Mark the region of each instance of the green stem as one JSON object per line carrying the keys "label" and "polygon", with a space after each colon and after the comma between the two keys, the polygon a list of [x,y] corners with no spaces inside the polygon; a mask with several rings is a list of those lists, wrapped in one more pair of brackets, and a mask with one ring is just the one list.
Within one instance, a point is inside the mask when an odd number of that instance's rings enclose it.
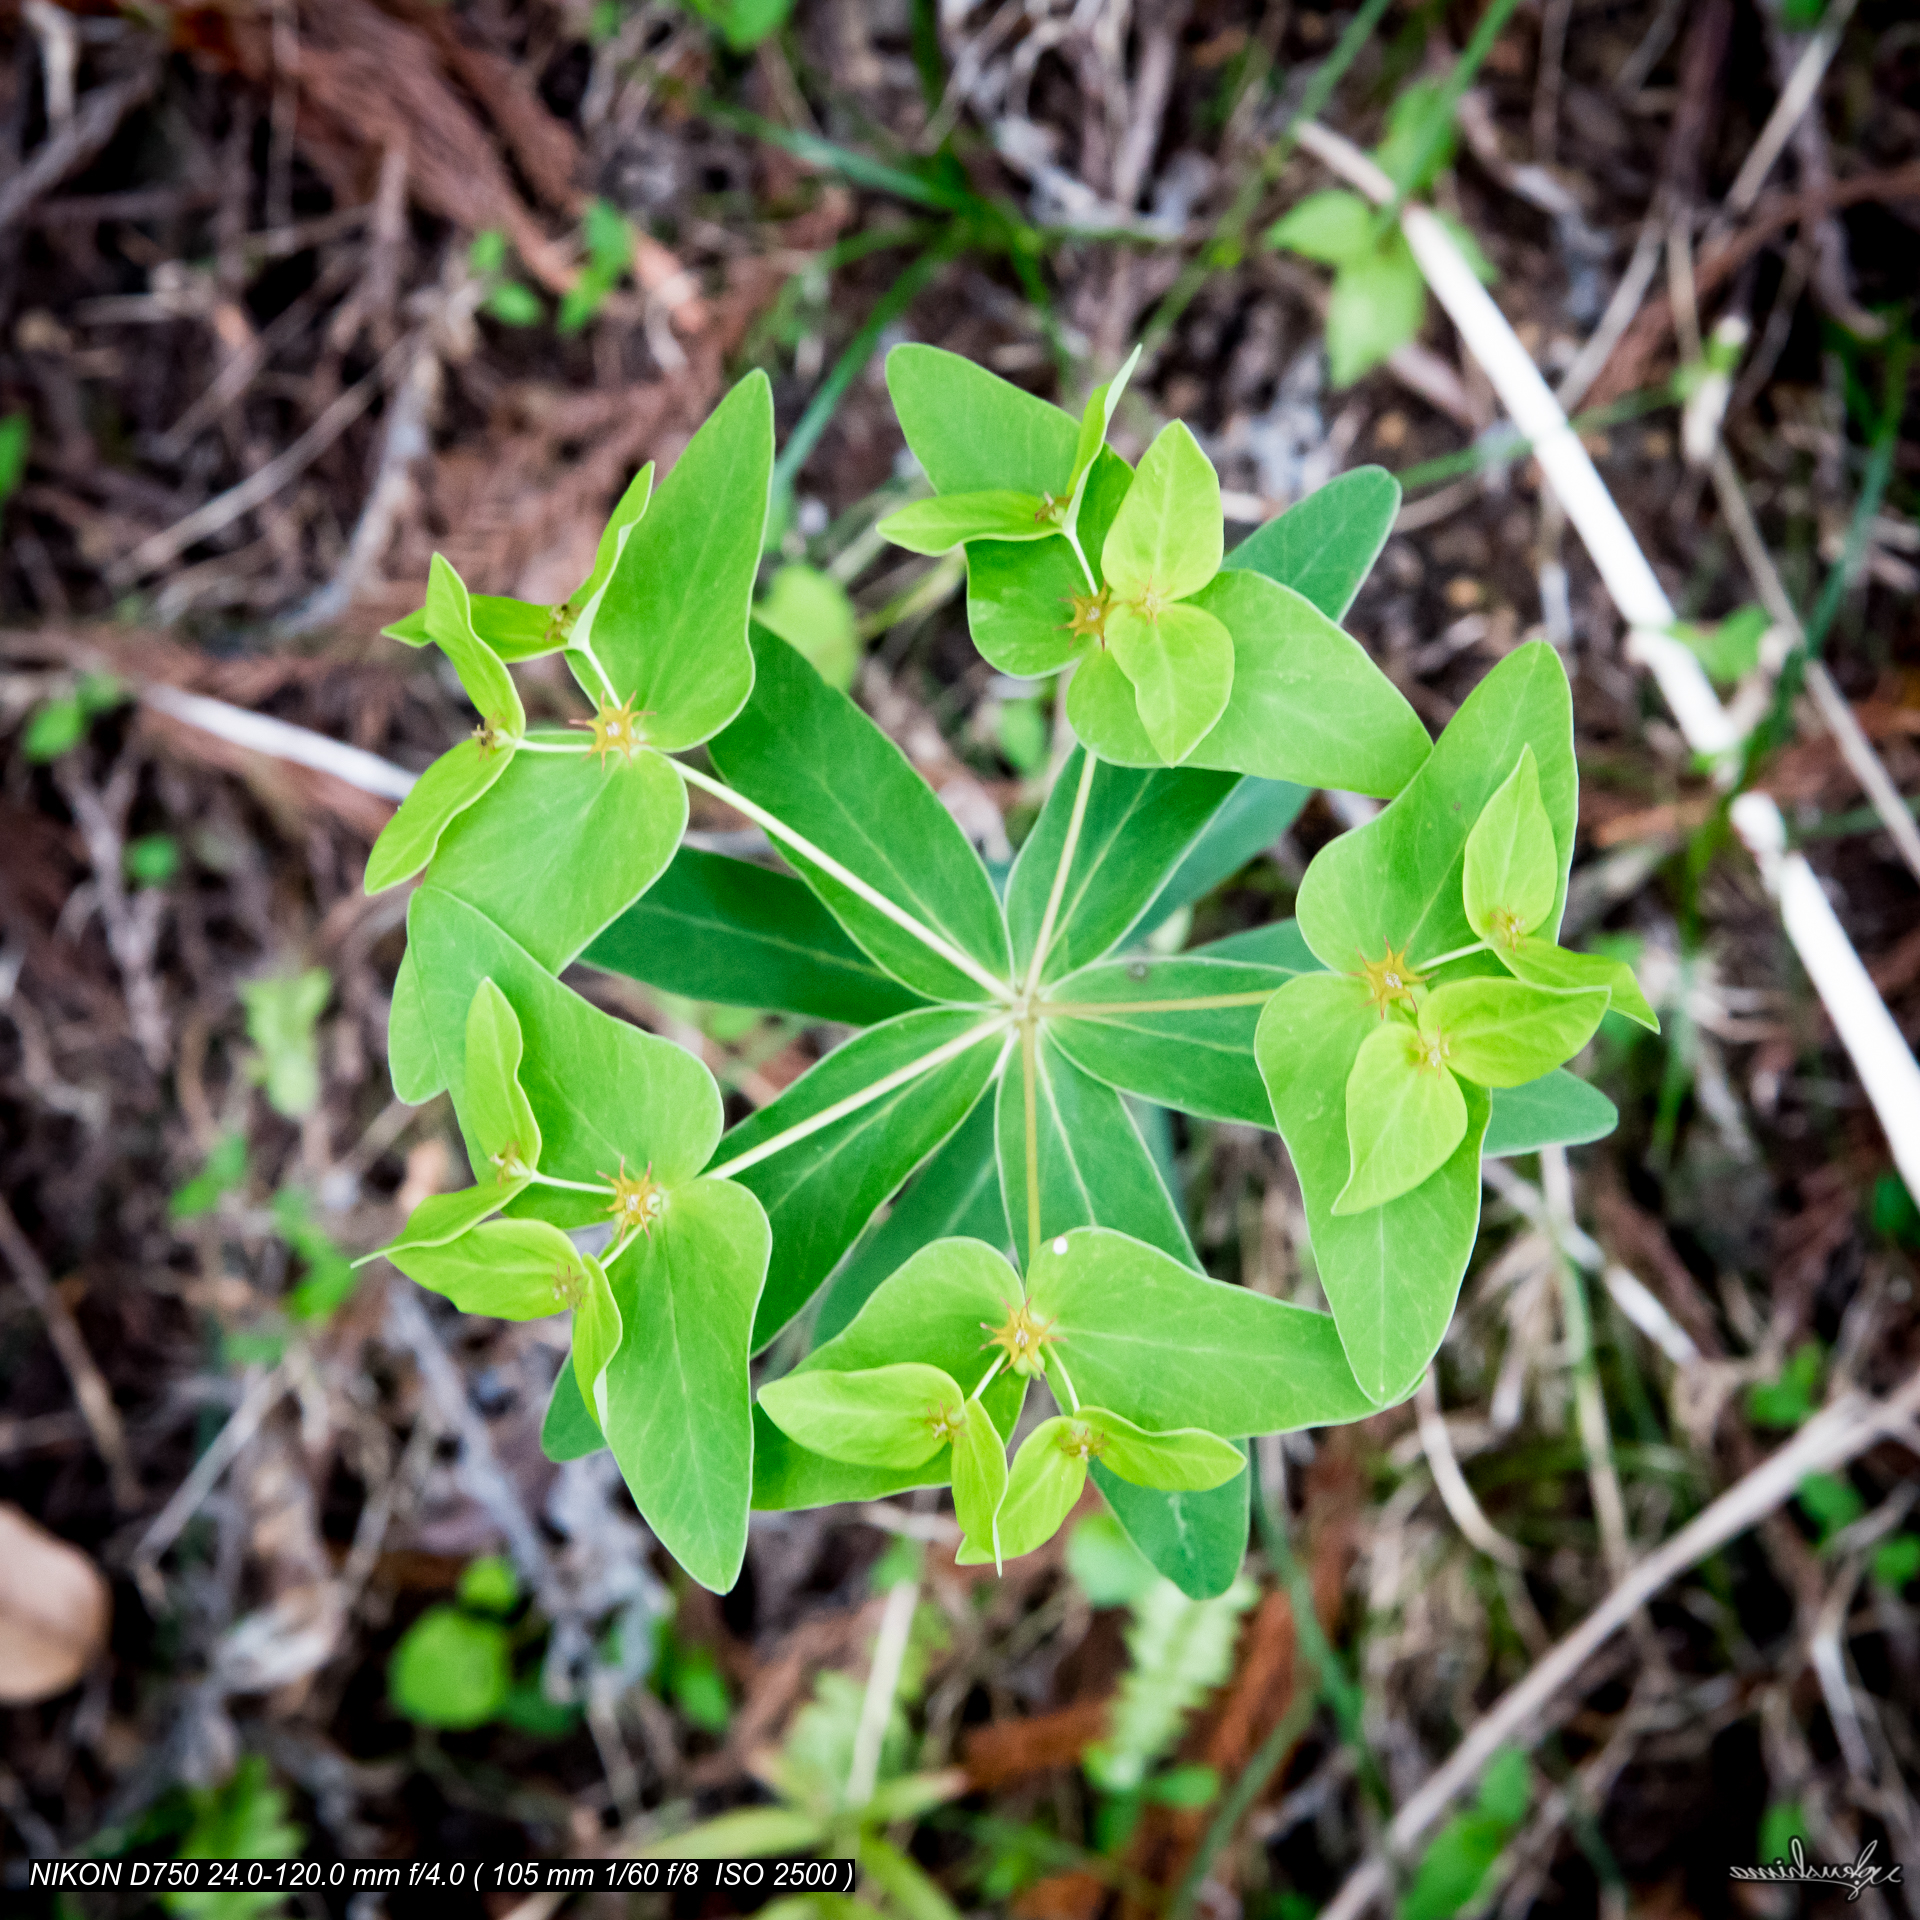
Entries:
{"label": "green stem", "polygon": [[527,1176],[533,1183],[558,1189],[608,1196],[613,1191],[610,1185],[603,1183],[584,1183],[532,1171]]}
{"label": "green stem", "polygon": [[1065,1390],[1065,1396],[1069,1412],[1077,1416],[1081,1408],[1077,1392],[1062,1357],[1055,1351],[1050,1350],[1046,1356],[1046,1365],[1059,1371],[1061,1383]]}
{"label": "green stem", "polygon": [[1417,975],[1425,975],[1433,969],[1481,951],[1490,950],[1487,940],[1481,940],[1414,964],[1413,972]]}
{"label": "green stem", "polygon": [[544,753],[568,756],[583,756],[593,750],[589,741],[538,741],[523,736],[516,742],[514,750],[536,753]]}
{"label": "green stem", "polygon": [[1005,1363],[1006,1356],[1004,1351],[997,1356],[968,1398],[974,1401],[979,1400]]}

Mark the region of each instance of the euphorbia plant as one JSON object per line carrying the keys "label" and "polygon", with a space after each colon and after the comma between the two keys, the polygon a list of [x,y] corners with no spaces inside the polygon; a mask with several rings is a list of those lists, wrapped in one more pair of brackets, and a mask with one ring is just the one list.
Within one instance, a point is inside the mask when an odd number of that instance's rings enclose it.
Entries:
{"label": "euphorbia plant", "polygon": [[[1079,737],[1009,873],[997,879],[899,749],[784,642],[750,620],[774,448],[767,383],[750,375],[695,436],[656,495],[644,473],[620,504],[587,583],[559,608],[471,596],[437,560],[425,611],[395,631],[443,647],[481,719],[425,776],[373,851],[370,887],[421,875],[394,1002],[390,1057],[404,1099],[450,1089],[477,1185],[422,1204],[390,1252],[406,1273],[471,1311],[516,1317],[571,1309],[575,1362],[558,1379],[543,1436],[556,1458],[611,1446],[643,1515],[695,1579],[725,1589],[739,1572],[750,1508],[798,1508],[950,1484],[969,1560],[1002,1562],[1047,1540],[1091,1476],[1149,1559],[1194,1594],[1224,1591],[1245,1551],[1249,1436],[1359,1418],[1412,1392],[1444,1331],[1477,1228],[1480,1158],[1606,1132],[1609,1103],[1563,1071],[1608,1006],[1652,1020],[1627,970],[1557,946],[1573,833],[1575,779],[1567,680],[1548,646],[1509,654],[1435,742],[1339,622],[1392,525],[1398,488],[1372,468],[1333,481],[1223,557],[1218,482],[1196,440],[1175,422],[1132,469],[1104,443],[1121,380],[1096,393],[1079,421],[953,355],[907,346],[887,366],[902,426],[936,492],[881,529],[918,552],[965,548],[970,628],[989,662],[1028,677],[1071,670],[1065,710]],[[1329,1316],[1207,1278],[1136,1107],[1280,1128],[1298,1167]],[[702,1061],[597,1009],[559,977],[576,960],[701,999],[776,1010],[861,1030],[731,1131]],[[1282,832],[1318,784],[1391,802],[1313,861],[1292,920],[1168,956],[1143,939]],[[563,730],[530,729],[507,663],[561,650],[593,711]],[[764,830],[778,868],[684,847],[688,785],[718,797]],[[1007,1460],[1030,1385],[1054,1404]],[[782,1370],[752,1394],[750,1365],[781,1334]]]}

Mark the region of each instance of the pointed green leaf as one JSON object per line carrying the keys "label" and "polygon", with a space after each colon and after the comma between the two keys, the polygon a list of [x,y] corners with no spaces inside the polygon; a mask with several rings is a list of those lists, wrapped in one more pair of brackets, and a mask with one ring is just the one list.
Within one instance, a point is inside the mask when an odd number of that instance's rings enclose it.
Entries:
{"label": "pointed green leaf", "polygon": [[1079,1416],[1103,1441],[1097,1456],[1111,1471],[1132,1484],[1176,1492],[1204,1492],[1236,1478],[1245,1465],[1239,1450],[1230,1442],[1198,1427],[1150,1431],[1107,1409],[1083,1406]]}
{"label": "pointed green leaf", "polygon": [[[1273,1110],[1251,1052],[1264,998],[1302,969],[1247,965],[1188,956],[1170,960],[1142,957],[1086,969],[1060,982],[1048,1003],[1047,1032],[1053,1044],[1093,1077],[1160,1105],[1198,1115],[1270,1128]],[[1169,1007],[1164,1002],[1240,999],[1249,994],[1261,998],[1233,1006]]]}
{"label": "pointed green leaf", "polygon": [[[847,697],[830,689],[795,651],[773,636],[754,636],[758,679],[747,709],[711,745],[712,756],[727,780],[870,885],[1002,979],[1009,968],[1005,926],[993,886],[964,832],[901,752]],[[975,1003],[986,997],[981,986],[839,883],[783,845],[780,853],[809,884],[858,943],[897,979],[932,998]]]}
{"label": "pointed green leaf", "polygon": [[1526,745],[1533,749],[1543,803],[1553,828],[1559,876],[1547,933],[1556,928],[1573,847],[1577,791],[1570,695],[1563,665],[1550,645],[1536,641],[1503,658],[1469,695],[1414,778],[1377,817],[1324,847],[1310,866],[1296,901],[1300,928],[1320,960],[1334,971],[1356,972],[1364,961],[1381,959],[1389,945],[1415,963],[1477,941],[1463,905],[1464,852],[1468,833]]}
{"label": "pointed green leaf", "polygon": [[1531,747],[1524,745],[1511,773],[1490,798],[1466,839],[1462,891],[1466,916],[1474,932],[1497,947],[1513,947],[1548,919],[1555,905],[1559,860],[1552,824],[1541,801],[1537,766]]}
{"label": "pointed green leaf", "polygon": [[511,749],[469,739],[456,745],[426,768],[378,837],[367,861],[364,890],[372,895],[412,877],[431,860],[448,824],[482,797],[504,773],[512,757]]}
{"label": "pointed green leaf", "polygon": [[640,1858],[721,1860],[779,1856],[807,1851],[825,1839],[825,1827],[815,1816],[782,1807],[767,1806],[747,1808],[721,1815],[669,1839],[655,1842],[637,1851]]}
{"label": "pointed green leaf", "polygon": [[[1087,1429],[1067,1417],[1057,1416],[1041,1422],[1024,1441],[1014,1459],[996,1521],[1001,1558],[1012,1560],[1036,1549],[1054,1536],[1084,1489],[1091,1451]],[[969,1537],[955,1554],[958,1565],[989,1564],[996,1558],[990,1546],[984,1549]]]}
{"label": "pointed green leaf", "polygon": [[[1134,1545],[1160,1575],[1174,1583],[1190,1599],[1214,1599],[1230,1591],[1245,1560],[1249,1533],[1251,1476],[1244,1465],[1237,1476],[1206,1492],[1173,1493],[1128,1483],[1097,1459],[1092,1464],[1092,1479]],[[1244,1442],[1235,1447],[1244,1456]]]}
{"label": "pointed green leaf", "polygon": [[1361,1043],[1346,1085],[1346,1125],[1352,1173],[1331,1207],[1335,1215],[1354,1215],[1376,1208],[1422,1184],[1451,1157],[1467,1128],[1467,1106],[1459,1083],[1443,1062],[1428,1059],[1421,1033],[1398,1019],[1388,1019]]}
{"label": "pointed green leaf", "polygon": [[1155,618],[1145,618],[1130,605],[1122,603],[1107,616],[1106,631],[1109,652],[1133,684],[1139,718],[1156,751],[1168,764],[1180,764],[1207,735],[1225,710],[1233,685],[1235,649],[1232,635],[1220,621],[1195,605],[1177,604],[1162,607]]}
{"label": "pointed green leaf", "polygon": [[427,1027],[415,959],[410,945],[403,953],[396,976],[389,1021],[388,1046],[390,1074],[396,1097],[410,1105],[421,1105],[446,1087],[446,1078]]}
{"label": "pointed green leaf", "polygon": [[518,693],[504,662],[474,633],[466,587],[445,557],[437,553],[432,557],[425,611],[428,634],[451,661],[466,693],[489,727],[516,738],[525,731],[525,714]]}
{"label": "pointed green leaf", "polygon": [[[1121,1096],[1081,1070],[1043,1033],[1036,1049],[1035,1139],[1042,1237],[1054,1237],[1081,1226],[1104,1225],[1156,1246],[1178,1261],[1197,1266],[1179,1211]],[[1009,1230],[1015,1247],[1026,1248],[1029,1236],[1024,1055],[1018,1048],[1008,1058],[998,1093],[997,1119],[1000,1172]]]}
{"label": "pointed green leaf", "polygon": [[[1175,770],[1141,771],[1097,765],[1056,918],[1043,982],[1054,981],[1106,955],[1156,895],[1185,852],[1235,788],[1231,776]],[[1017,974],[1025,979],[1055,880],[1083,774],[1084,750],[1077,748],[1060,770],[1043,811],[1021,848],[1007,886],[1006,913]]]}
{"label": "pointed green leaf", "polygon": [[701,1179],[676,1188],[652,1231],[636,1239],[609,1274],[624,1325],[629,1329],[605,1377],[607,1412],[603,1428],[643,1518],[680,1565],[703,1586],[720,1593],[733,1587],[744,1556],[752,1476],[753,1430],[748,1358],[754,1311],[768,1262],[769,1235],[765,1217],[753,1195],[732,1182]]}
{"label": "pointed green leaf", "polygon": [[1610,994],[1610,1008],[1652,1032],[1660,1032],[1659,1019],[1630,968],[1624,961],[1563,949],[1542,938],[1528,938],[1515,947],[1495,944],[1495,956],[1515,977],[1537,987],[1563,992],[1604,987]]}
{"label": "pointed green leaf", "polygon": [[[503,596],[469,594],[467,608],[475,635],[505,663],[514,663],[560,651],[565,639],[553,608]],[[425,606],[381,630],[383,635],[416,647],[430,644]]]}
{"label": "pointed green leaf", "polygon": [[1349,386],[1418,335],[1426,313],[1426,282],[1403,237],[1396,231],[1379,247],[1345,262],[1336,269],[1327,311],[1326,326],[1330,381],[1336,390]]}
{"label": "pointed green leaf", "polygon": [[1204,961],[1219,960],[1248,965],[1281,968],[1290,973],[1321,972],[1320,964],[1300,933],[1296,920],[1282,920],[1227,936],[1189,950],[1184,958]]}
{"label": "pointed green leaf", "polygon": [[1279,841],[1311,797],[1310,788],[1252,777],[1240,780],[1121,944],[1143,939],[1180,907],[1197,901]]}
{"label": "pointed green leaf", "polygon": [[991,1547],[995,1518],[1009,1483],[1004,1440],[981,1401],[968,1402],[965,1421],[954,1437],[951,1467],[955,1514],[966,1540]]}
{"label": "pointed green leaf", "polygon": [[398,1252],[445,1246],[506,1207],[531,1183],[527,1177],[500,1179],[490,1173],[473,1187],[447,1193],[429,1195],[416,1204],[398,1238],[384,1251],[390,1259]]}
{"label": "pointed green leaf", "polygon": [[588,1456],[606,1448],[607,1444],[596,1417],[585,1404],[574,1365],[570,1362],[558,1369],[541,1429],[541,1448],[547,1458],[557,1463]]}
{"label": "pointed green leaf", "polygon": [[1110,648],[1095,648],[1082,655],[1067,688],[1067,717],[1078,739],[1103,761],[1129,767],[1157,769],[1166,764],[1141,719],[1135,688]]}
{"label": "pointed green leaf", "polygon": [[452,1241],[436,1245],[397,1245],[388,1252],[395,1265],[417,1283],[450,1299],[463,1312],[516,1321],[545,1317],[571,1308],[584,1299],[599,1269],[591,1256],[581,1253],[562,1231],[542,1220],[494,1218],[479,1225]]}
{"label": "pointed green leaf", "polygon": [[1285,248],[1319,263],[1335,266],[1365,254],[1373,247],[1374,211],[1360,195],[1346,190],[1327,190],[1308,195],[1267,230],[1268,244]]}
{"label": "pointed green leaf", "polygon": [[736,716],[753,688],[754,661],[746,635],[765,526],[773,455],[773,403],[765,374],[756,370],[737,383],[684,449],[642,518],[628,528],[596,612],[590,643],[617,696],[647,715],[647,739],[662,751],[676,751],[707,739]]}
{"label": "pointed green leaf", "polygon": [[669,762],[653,752],[641,752],[629,763],[610,755],[602,765],[585,756],[520,751],[487,794],[458,817],[444,833],[425,884],[467,900],[503,928],[546,967],[558,972],[650,885],[671,859],[688,817],[685,786]]}
{"label": "pointed green leaf", "polygon": [[942,494],[914,502],[879,521],[876,530],[891,543],[917,554],[936,555],[973,540],[1024,542],[1055,538],[1061,527],[1050,511],[1048,501],[1040,495],[998,489],[975,493]]}
{"label": "pointed green leaf", "polygon": [[1029,1304],[1036,1318],[1053,1324],[1054,1343],[1083,1402],[1112,1409],[1152,1430],[1198,1425],[1230,1438],[1364,1418],[1368,1403],[1343,1357],[1338,1332],[1326,1316],[1199,1275],[1160,1251],[1115,1232],[1093,1229],[1059,1235],[1043,1244],[1029,1275]]}
{"label": "pointed green leaf", "polygon": [[577,615],[599,592],[610,577],[623,546],[622,536],[645,515],[650,501],[655,468],[650,460],[635,474],[611,513],[598,542],[593,567],[568,599],[567,606]]}
{"label": "pointed green leaf", "polygon": [[1444,1334],[1477,1232],[1480,1196],[1480,1146],[1489,1111],[1487,1095],[1477,1087],[1464,1088],[1469,1124],[1451,1159],[1417,1188],[1365,1214],[1341,1217],[1331,1211],[1351,1172],[1345,1086],[1362,1041],[1380,1025],[1363,982],[1330,974],[1306,974],[1282,987],[1268,1004],[1256,1036],[1256,1055],[1303,1192],[1313,1251],[1354,1379],[1375,1405],[1391,1405],[1412,1391]]}
{"label": "pointed green leaf", "polygon": [[1068,492],[1077,437],[1077,426],[1071,415],[1017,388],[964,356],[912,343],[892,349],[884,365],[887,386],[906,441],[939,493],[966,493],[1005,488],[1035,494]]}
{"label": "pointed green leaf", "polygon": [[857,947],[803,881],[776,870],[683,846],[650,889],[590,944],[581,957],[588,962],[691,998],[789,1012],[815,1019],[866,1027],[923,1004]]}
{"label": "pointed green leaf", "polygon": [[858,1371],[838,1372],[822,1368],[789,1374],[762,1387],[758,1401],[773,1421],[797,1444],[829,1459],[855,1465],[901,1468],[919,1467],[943,1450],[964,1421],[965,1394],[951,1377],[938,1368],[918,1362],[901,1362]]}
{"label": "pointed green leaf", "polygon": [[1302,595],[1332,621],[1342,619],[1370,571],[1397,517],[1402,493],[1398,481],[1381,467],[1367,466],[1339,475],[1261,527],[1222,559],[1223,570],[1252,570]]}
{"label": "pointed green leaf", "polygon": [[624,1325],[607,1277],[596,1261],[582,1255],[587,1272],[587,1287],[574,1304],[570,1369],[584,1408],[591,1412],[596,1427],[603,1427],[608,1415],[606,1376],[622,1343]]}
{"label": "pointed green leaf", "polygon": [[1103,446],[1115,412],[1127,384],[1141,357],[1143,346],[1137,343],[1126,361],[1111,380],[1090,395],[1082,414],[1069,485],[1075,490],[1089,473]]}
{"label": "pointed green leaf", "polygon": [[1101,570],[1116,599],[1125,604],[1151,591],[1163,602],[1178,601],[1198,591],[1219,571],[1223,549],[1222,518],[1217,474],[1184,422],[1174,421],[1161,430],[1140,461],[1132,484],[1104,541]]}
{"label": "pointed green leaf", "polygon": [[1481,978],[1456,981],[1438,987],[1426,998],[1419,1015],[1421,1034],[1444,1040],[1448,1066],[1464,1078],[1484,1087],[1517,1087],[1562,1065],[1587,1044],[1609,1004],[1605,989],[1565,993],[1532,987],[1517,981]]}
{"label": "pointed green leaf", "polygon": [[474,1166],[476,1181],[510,1179],[539,1169],[541,1145],[540,1128],[518,1078],[523,1052],[523,1035],[508,999],[491,979],[482,979],[473,997],[467,1019],[465,1057],[465,1093],[467,1122],[471,1139],[480,1156]]}
{"label": "pointed green leaf", "polygon": [[1230,697],[1219,719],[1188,758],[1188,765],[1221,767],[1265,777],[1388,797],[1405,786],[1430,754],[1431,740],[1412,708],[1361,647],[1300,594],[1251,571],[1224,571],[1190,603],[1217,619],[1232,636],[1233,660]]}
{"label": "pointed green leaf", "polygon": [[1618,1112],[1604,1093],[1562,1069],[1516,1087],[1493,1091],[1491,1116],[1482,1151],[1485,1158],[1509,1157],[1537,1151],[1547,1145],[1579,1145],[1608,1136],[1618,1124]]}

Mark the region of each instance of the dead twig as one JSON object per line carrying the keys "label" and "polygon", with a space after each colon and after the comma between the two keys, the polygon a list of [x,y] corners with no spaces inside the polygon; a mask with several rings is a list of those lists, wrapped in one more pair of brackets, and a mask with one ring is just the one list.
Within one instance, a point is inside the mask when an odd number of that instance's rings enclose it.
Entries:
{"label": "dead twig", "polygon": [[45,142],[0,190],[0,232],[12,225],[44,194],[89,161],[109,142],[125,116],[152,94],[162,69],[158,58],[150,58],[132,75],[94,90],[61,129]]}

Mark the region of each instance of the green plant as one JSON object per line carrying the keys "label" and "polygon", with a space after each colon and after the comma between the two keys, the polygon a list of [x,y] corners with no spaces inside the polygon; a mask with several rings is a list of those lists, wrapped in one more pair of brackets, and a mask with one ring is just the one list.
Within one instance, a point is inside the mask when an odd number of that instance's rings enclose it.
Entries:
{"label": "green plant", "polygon": [[26,472],[31,435],[29,417],[23,411],[15,411],[0,417],[0,510],[4,510],[6,503],[17,489]]}
{"label": "green plant", "polygon": [[[1345,475],[1223,557],[1216,476],[1183,426],[1163,431],[1135,471],[1104,445],[1117,381],[1075,419],[952,355],[904,346],[887,363],[896,408],[935,495],[889,524],[910,545],[965,548],[971,632],[993,666],[1033,678],[1074,668],[1064,707],[1079,737],[1000,892],[942,803],[874,724],[750,614],[774,453],[767,381],[742,380],[651,497],[643,474],[619,506],[589,581],[560,608],[476,597],[436,558],[425,611],[399,630],[442,647],[481,716],[475,735],[430,767],[373,849],[369,888],[419,874],[389,1032],[395,1088],[411,1102],[450,1089],[477,1184],[421,1203],[389,1256],[464,1310],[520,1319],[574,1309],[573,1364],[557,1381],[543,1436],[556,1459],[610,1447],[647,1522],[694,1579],[724,1590],[739,1572],[749,1505],[782,1510],[951,1484],[970,1561],[1001,1561],[1049,1538],[1091,1476],[1146,1559],[1194,1598],[1230,1590],[1247,1541],[1249,1435],[1360,1418],[1411,1393],[1444,1332],[1477,1229],[1481,1157],[1598,1136],[1614,1121],[1606,1099],[1562,1071],[1610,1006],[1655,1024],[1625,965],[1558,947],[1576,809],[1569,691],[1551,647],[1524,646],[1497,665],[1437,742],[1338,622],[1388,533],[1399,494],[1377,469]],[[1331,1317],[1207,1278],[1128,1101],[1281,1130],[1298,1166]],[[862,1029],[723,1137],[719,1088],[700,1059],[595,1009],[558,976],[578,959],[680,994]],[[1308,798],[1304,782],[1376,794],[1391,804],[1314,859],[1297,919],[1177,954],[1139,944],[1278,835]],[[595,711],[564,729],[530,728],[507,662],[560,651]],[[788,873],[682,847],[691,788],[763,828]],[[1036,1381],[1057,1407],[1007,1463],[1006,1442]],[[752,1395],[749,1363],[781,1334],[786,1371]]]}
{"label": "green plant", "polygon": [[332,978],[325,968],[311,968],[294,975],[275,975],[240,983],[239,992],[244,1007],[247,1036],[257,1051],[251,1063],[251,1073],[264,1088],[270,1106],[280,1115],[297,1119],[313,1111],[319,1100],[321,1089],[316,1024],[332,993]]}
{"label": "green plant", "polygon": [[1398,1905],[1398,1920],[1450,1920],[1473,1900],[1493,1865],[1524,1822],[1532,1796],[1527,1757],[1516,1748],[1503,1748],[1488,1761],[1474,1807],[1452,1817],[1432,1838],[1422,1856],[1409,1889]]}
{"label": "green plant", "polygon": [[792,9],[792,0],[687,0],[688,9],[717,30],[734,53],[748,52],[783,26]]}
{"label": "green plant", "polygon": [[411,1625],[395,1647],[388,1664],[388,1693],[397,1710],[424,1727],[468,1731],[507,1714],[514,1689],[512,1669],[513,1636],[503,1619],[519,1606],[519,1587],[510,1564],[491,1555],[471,1562],[462,1572],[454,1603],[432,1606]]}
{"label": "green plant", "polygon": [[35,710],[28,722],[22,741],[23,757],[31,764],[45,764],[57,759],[81,743],[93,718],[126,702],[126,690],[111,676],[89,672],[81,675],[71,691],[48,701]]}
{"label": "green plant", "polygon": [[582,238],[587,258],[577,279],[563,297],[557,321],[557,331],[564,335],[579,331],[593,319],[632,263],[635,247],[634,231],[625,216],[608,202],[597,199],[589,203],[582,224]]}
{"label": "green plant", "polygon": [[470,271],[487,286],[482,309],[500,323],[518,328],[539,324],[546,312],[536,292],[507,274],[508,240],[503,230],[492,228],[476,234],[470,246],[468,260]]}
{"label": "green plant", "polygon": [[[178,1852],[181,1859],[291,1859],[298,1856],[305,1841],[304,1830],[287,1819],[287,1796],[272,1784],[265,1759],[247,1754],[227,1781],[215,1788],[194,1790],[187,1797],[192,1819]],[[166,1911],[198,1920],[254,1920],[284,1907],[285,1894],[220,1889],[164,1892],[160,1900]]]}
{"label": "green plant", "polygon": [[1806,1341],[1797,1348],[1773,1382],[1756,1382],[1747,1389],[1746,1411],[1754,1425],[1772,1429],[1791,1429],[1802,1425],[1817,1410],[1819,1394],[1825,1371],[1825,1355],[1818,1341]]}

